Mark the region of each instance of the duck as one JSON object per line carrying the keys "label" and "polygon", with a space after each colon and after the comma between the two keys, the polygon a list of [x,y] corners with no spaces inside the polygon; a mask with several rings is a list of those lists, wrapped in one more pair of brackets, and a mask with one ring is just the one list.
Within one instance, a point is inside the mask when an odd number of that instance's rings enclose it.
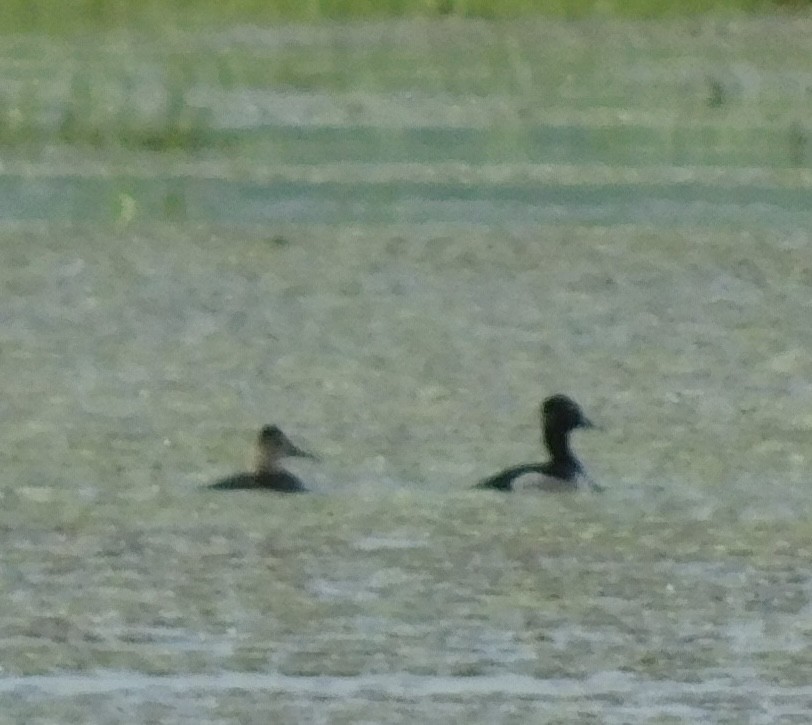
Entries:
{"label": "duck", "polygon": [[520,464],[506,469],[487,478],[476,484],[475,488],[486,489],[509,492],[514,490],[514,483],[522,476],[533,474],[534,482],[527,485],[546,491],[578,491],[581,481],[594,491],[604,490],[586,472],[582,464],[572,451],[569,441],[570,433],[577,428],[592,429],[598,428],[584,413],[580,406],[571,398],[562,394],[556,394],[543,400],[539,410],[544,444],[550,456],[548,462]]}
{"label": "duck", "polygon": [[298,478],[283,468],[278,461],[285,457],[298,457],[318,460],[316,456],[295,446],[277,425],[266,425],[260,430],[257,440],[257,453],[255,471],[236,474],[211,484],[208,488],[216,490],[243,490],[247,489],[266,490],[289,493],[304,492],[308,490]]}

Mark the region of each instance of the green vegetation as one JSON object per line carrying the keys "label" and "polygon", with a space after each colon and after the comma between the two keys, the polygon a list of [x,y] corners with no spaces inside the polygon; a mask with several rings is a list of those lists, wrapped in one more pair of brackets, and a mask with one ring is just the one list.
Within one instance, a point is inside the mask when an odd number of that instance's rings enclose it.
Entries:
{"label": "green vegetation", "polygon": [[[607,164],[697,163],[759,165],[804,167],[809,153],[808,96],[803,74],[793,69],[808,67],[808,34],[800,24],[788,19],[780,43],[745,22],[728,23],[706,18],[694,21],[571,23],[565,21],[457,22],[450,33],[443,22],[380,23],[373,34],[358,25],[286,26],[242,33],[216,41],[208,30],[183,32],[167,21],[161,37],[139,32],[106,32],[57,40],[40,32],[7,37],[0,60],[5,86],[0,91],[0,147],[35,155],[48,145],[89,150],[119,149],[135,152],[205,152],[243,158],[259,153],[279,163],[312,163],[327,160],[432,161],[435,143],[450,151],[446,159],[480,163],[519,160],[591,159]],[[436,98],[455,97],[453,124],[439,113]],[[735,62],[753,70],[743,75],[733,70]]]}
{"label": "green vegetation", "polygon": [[319,20],[453,15],[463,17],[510,18],[526,15],[543,15],[562,18],[581,18],[593,15],[644,18],[691,15],[706,12],[763,12],[779,7],[799,9],[809,7],[809,0],[498,0],[351,0],[147,0],[71,0],[5,0],[0,8],[0,27],[6,33],[26,31],[42,31],[59,34],[97,29],[110,29],[123,26],[151,29],[244,23],[268,24],[281,21],[310,22]]}

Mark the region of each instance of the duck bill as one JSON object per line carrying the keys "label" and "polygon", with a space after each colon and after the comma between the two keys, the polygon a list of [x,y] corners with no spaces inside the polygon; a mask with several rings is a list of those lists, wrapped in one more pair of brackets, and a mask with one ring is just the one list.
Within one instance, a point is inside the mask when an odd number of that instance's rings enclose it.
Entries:
{"label": "duck bill", "polygon": [[309,459],[315,461],[319,461],[318,457],[311,453],[298,447],[290,441],[286,439],[283,449],[283,455],[290,457],[299,457]]}
{"label": "duck bill", "polygon": [[581,416],[581,421],[580,419],[579,427],[587,429],[603,430],[601,426],[596,424],[585,416]]}

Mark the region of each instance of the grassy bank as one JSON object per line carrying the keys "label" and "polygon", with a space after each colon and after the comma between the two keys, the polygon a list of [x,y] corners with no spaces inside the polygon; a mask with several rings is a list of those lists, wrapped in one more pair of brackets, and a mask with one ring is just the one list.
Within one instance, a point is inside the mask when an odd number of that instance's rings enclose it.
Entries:
{"label": "grassy bank", "polygon": [[645,18],[684,16],[707,12],[765,12],[781,8],[802,9],[811,7],[809,0],[498,0],[368,0],[233,0],[226,2],[215,0],[146,0],[140,3],[129,0],[6,0],[0,8],[0,27],[4,33],[42,31],[56,34],[114,28],[118,26],[149,28],[202,26],[226,23],[253,23],[264,24],[285,21],[302,22],[322,20],[454,15],[464,17],[509,18],[530,15],[542,15],[560,18],[580,18],[596,15],[612,17]]}
{"label": "grassy bank", "polygon": [[[103,150],[205,152],[239,158],[259,153],[279,164],[346,160],[383,162],[433,161],[440,133],[444,160],[477,163],[514,161],[616,164],[702,164],[747,166],[804,167],[808,157],[808,19],[755,18],[724,22],[708,17],[699,20],[651,22],[625,21],[574,23],[559,20],[427,22],[420,20],[375,24],[349,23],[285,25],[224,33],[182,30],[180,25],[164,24],[165,34],[102,31],[58,39],[38,32],[6,40],[0,59],[5,86],[0,96],[0,147],[27,158],[49,146]],[[451,115],[442,99],[455,98]]]}

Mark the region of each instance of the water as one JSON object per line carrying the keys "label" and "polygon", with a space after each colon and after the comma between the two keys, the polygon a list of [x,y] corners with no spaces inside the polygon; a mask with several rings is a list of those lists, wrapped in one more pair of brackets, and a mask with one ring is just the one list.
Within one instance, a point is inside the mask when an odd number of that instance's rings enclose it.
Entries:
{"label": "water", "polygon": [[[1,618],[0,722],[413,722],[441,716],[450,722],[804,722],[812,702],[810,532],[810,211],[805,119],[809,118],[807,22],[753,20],[691,29],[681,24],[521,26],[499,37],[488,24],[337,26],[183,35],[191,76],[163,75],[178,60],[162,42],[98,44],[82,55],[91,83],[85,116],[107,140],[58,141],[61,113],[78,99],[69,61],[79,49],[27,37],[4,57],[12,117],[32,124],[31,139],[9,141],[0,176],[0,357],[9,373],[0,382],[2,584],[9,604]],[[604,430],[577,434],[574,445],[605,492],[602,496],[501,496],[469,489],[474,482],[508,464],[541,458],[535,408],[542,397],[560,391],[573,395]],[[257,428],[275,422],[322,462],[290,462],[317,496],[217,495],[202,486],[248,464]],[[171,78],[187,77],[188,122],[203,144],[167,148]],[[234,75],[218,87],[210,49],[226,53]],[[707,73],[719,75],[726,95],[708,105]],[[520,52],[500,59],[483,51],[501,42]],[[443,41],[418,54],[413,48],[438,34]],[[145,99],[132,111],[122,87]],[[326,32],[335,58],[320,56]],[[718,59],[719,32],[731,57]],[[157,123],[147,144],[141,122]]]}
{"label": "water", "polygon": [[[137,709],[148,702],[179,705],[182,698],[196,699],[231,692],[248,693],[273,714],[282,711],[281,701],[317,700],[336,716],[346,715],[348,702],[387,699],[410,705],[415,715],[449,711],[460,698],[481,701],[519,701],[525,709],[530,704],[538,714],[550,716],[569,710],[574,701],[590,703],[578,707],[582,717],[600,717],[609,709],[605,722],[620,723],[649,716],[654,708],[662,716],[700,722],[712,716],[718,701],[740,701],[729,714],[737,717],[746,716],[753,722],[774,722],[776,718],[803,718],[807,710],[784,705],[787,698],[809,702],[812,695],[810,686],[784,687],[758,681],[752,672],[742,670],[703,683],[691,682],[646,681],[623,672],[598,673],[584,680],[543,680],[519,676],[459,677],[424,677],[406,674],[365,676],[348,678],[322,677],[303,678],[264,674],[232,673],[204,676],[151,677],[132,672],[99,673],[82,677],[78,676],[12,678],[2,683],[2,692],[31,699],[112,696],[127,692],[129,705]],[[753,687],[758,688],[759,696],[753,698]]]}
{"label": "water", "polygon": [[120,206],[120,196],[126,193],[139,217],[172,219],[181,209],[183,217],[222,225],[299,224],[340,224],[349,219],[358,224],[389,224],[464,223],[487,227],[502,226],[505,222],[526,227],[542,224],[613,225],[656,223],[668,227],[723,226],[743,225],[789,230],[810,225],[809,188],[778,188],[766,185],[738,185],[731,187],[693,183],[654,184],[589,183],[567,186],[540,183],[471,185],[449,181],[433,182],[303,182],[299,181],[245,182],[177,177],[147,178],[121,176],[94,179],[48,176],[33,180],[9,175],[0,178],[0,213],[5,219],[18,221],[47,220],[62,222],[109,222]]}

